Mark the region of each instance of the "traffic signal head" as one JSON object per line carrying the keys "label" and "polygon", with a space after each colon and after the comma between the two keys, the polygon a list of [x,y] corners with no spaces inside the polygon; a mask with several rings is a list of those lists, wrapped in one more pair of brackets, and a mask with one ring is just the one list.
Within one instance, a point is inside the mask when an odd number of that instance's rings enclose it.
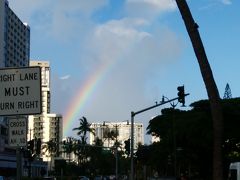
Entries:
{"label": "traffic signal head", "polygon": [[34,139],[28,141],[27,150],[28,148],[31,152],[32,154],[34,150]]}
{"label": "traffic signal head", "polygon": [[177,87],[178,93],[177,92],[178,98],[178,102],[182,103],[182,106],[185,106],[185,95],[184,86],[179,86]]}
{"label": "traffic signal head", "polygon": [[125,145],[125,151],[128,156],[130,153],[130,139],[129,139],[124,141]]}

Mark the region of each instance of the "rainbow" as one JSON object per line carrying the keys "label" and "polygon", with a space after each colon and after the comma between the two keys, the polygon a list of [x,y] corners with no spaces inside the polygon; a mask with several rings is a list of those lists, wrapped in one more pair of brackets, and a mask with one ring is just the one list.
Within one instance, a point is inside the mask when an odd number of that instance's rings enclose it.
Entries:
{"label": "rainbow", "polygon": [[74,96],[67,108],[66,113],[64,113],[63,120],[63,136],[67,136],[72,130],[74,128],[73,126],[73,122],[81,118],[80,116],[79,118],[79,113],[84,107],[91,94],[92,94],[98,85],[104,77],[105,74],[107,74],[108,70],[112,68],[109,68],[112,66],[113,62],[107,62],[109,63],[101,64],[96,71],[95,69],[94,71],[86,80],[77,92],[76,96]]}

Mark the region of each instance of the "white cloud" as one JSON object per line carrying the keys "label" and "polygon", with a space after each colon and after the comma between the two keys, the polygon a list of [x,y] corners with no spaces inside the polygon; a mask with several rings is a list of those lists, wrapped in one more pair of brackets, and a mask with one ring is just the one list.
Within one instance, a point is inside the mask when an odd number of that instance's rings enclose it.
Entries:
{"label": "white cloud", "polygon": [[88,1],[80,0],[82,1],[76,0],[72,2],[61,0],[60,2],[55,4],[53,8],[52,17],[52,24],[50,28],[51,32],[50,32],[52,36],[54,36],[58,39],[70,40],[74,40],[90,28],[92,28],[88,26],[91,26],[91,21],[90,16],[97,10],[107,5],[108,1],[109,0],[94,0]]}
{"label": "white cloud", "polygon": [[67,75],[59,78],[62,80],[66,80],[70,78],[72,76],[69,75]]}
{"label": "white cloud", "polygon": [[151,34],[148,33],[143,31],[139,31],[138,28],[139,27],[146,25],[147,23],[145,20],[141,19],[134,19],[124,18],[126,19],[116,20],[112,20],[102,25],[97,26],[95,33],[97,39],[98,38],[104,37],[109,35],[113,37],[119,37],[119,41],[124,41],[126,46],[128,44],[132,41],[139,40]]}
{"label": "white cloud", "polygon": [[109,0],[93,0],[89,1],[81,0],[73,0],[69,1],[63,0],[24,0],[18,1],[12,0],[8,0],[9,2],[9,7],[13,9],[15,13],[22,17],[27,19],[37,11],[42,11],[45,9],[48,11],[53,11],[57,10],[62,12],[66,12],[73,13],[72,15],[78,11],[86,15],[89,15],[96,10],[101,7],[107,4]]}
{"label": "white cloud", "polygon": [[19,16],[22,21],[30,22],[30,19],[33,14],[35,14],[36,11],[39,11],[39,9],[43,9],[46,8],[51,1],[52,0],[23,0],[19,1],[13,0],[8,0],[9,2],[9,7]]}
{"label": "white cloud", "polygon": [[64,41],[64,42],[73,40],[80,36],[81,32],[88,31],[88,29],[91,24],[90,18],[93,13],[100,8],[101,8],[108,4],[108,0],[93,0],[89,1],[81,0],[73,0],[69,1],[63,0],[25,0],[17,1],[9,0],[9,5],[20,18],[22,21],[26,22],[33,28],[38,31],[45,32],[45,33],[41,35],[52,37],[60,41]]}
{"label": "white cloud", "polygon": [[204,6],[200,7],[199,6],[199,10],[206,10],[211,9],[217,5],[217,3],[211,3]]}
{"label": "white cloud", "polygon": [[226,5],[228,5],[232,4],[232,1],[230,0],[222,0],[222,3]]}
{"label": "white cloud", "polygon": [[161,11],[164,10],[171,10],[176,8],[176,6],[175,1],[171,0],[127,0],[127,3],[134,3],[141,4],[139,3],[151,6],[156,8]]}
{"label": "white cloud", "polygon": [[[81,59],[87,59],[86,61],[88,65],[98,66],[100,64],[111,63],[115,61],[119,61],[120,62],[125,60],[124,56],[130,52],[135,46],[148,36],[152,36],[146,32],[141,30],[142,26],[146,25],[145,21],[138,19],[131,19],[125,18],[118,20],[111,20],[105,24],[97,25],[94,30],[85,37],[85,45],[81,51],[89,57],[81,57]],[[86,63],[83,65],[86,66]]]}
{"label": "white cloud", "polygon": [[171,11],[175,10],[177,6],[176,5],[175,1],[171,0],[127,0],[126,7],[126,8],[128,15],[135,17],[140,17],[150,19],[154,18],[159,15],[159,14],[164,12]]}

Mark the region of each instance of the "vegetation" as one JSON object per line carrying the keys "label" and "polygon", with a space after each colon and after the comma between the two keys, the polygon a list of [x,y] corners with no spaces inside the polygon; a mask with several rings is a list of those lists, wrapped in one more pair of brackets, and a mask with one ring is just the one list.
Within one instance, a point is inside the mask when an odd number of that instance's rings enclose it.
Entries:
{"label": "vegetation", "polygon": [[[116,153],[116,149],[119,145],[119,143],[113,145],[113,147],[103,147],[103,143],[101,139],[96,139],[93,145],[87,144],[87,133],[94,133],[95,131],[91,127],[91,125],[85,117],[82,117],[80,120],[79,127],[73,128],[73,131],[77,131],[77,135],[79,136],[79,139],[68,137],[62,142],[62,153],[67,155],[67,160],[55,160],[55,175],[60,176],[62,171],[64,176],[73,176],[86,175],[90,177],[101,174],[102,175],[108,175],[115,174]],[[125,155],[123,149],[118,149],[118,154],[119,174],[127,174],[128,172],[129,162]],[[117,140],[117,136],[116,132],[111,131],[107,132],[105,139]],[[74,162],[71,156],[73,153],[77,157],[78,161]]]}
{"label": "vegetation", "polygon": [[[178,109],[163,109],[162,114],[150,120],[147,130],[147,134],[153,134],[161,138],[160,142],[155,143],[149,146],[140,146],[137,153],[137,162],[143,166],[151,167],[152,171],[156,171],[161,175],[171,175],[185,173],[192,177],[200,177],[204,179],[211,179],[212,175],[213,153],[212,155],[213,128],[211,116],[210,104],[208,100],[202,100],[191,104],[192,109],[187,111],[182,111]],[[224,174],[226,178],[229,163],[233,161],[239,161],[240,153],[240,136],[238,128],[240,124],[239,117],[240,119],[240,101],[239,97],[234,99],[226,99],[221,101],[223,108],[223,112],[225,128],[223,135],[224,142],[222,145],[224,164]]]}
{"label": "vegetation", "polygon": [[[144,179],[145,175],[152,176],[157,173],[160,176],[179,176],[184,173],[193,179],[212,179],[213,171],[212,167],[213,163],[213,128],[210,104],[208,100],[201,100],[191,104],[191,109],[187,110],[182,110],[170,108],[162,109],[162,114],[150,120],[147,129],[147,133],[160,137],[160,141],[149,145],[139,145],[136,153],[134,157],[137,179]],[[103,147],[103,140],[108,139],[113,139],[118,143],[116,134],[110,131],[106,131],[105,139],[96,139],[93,145],[87,144],[87,132],[95,132],[91,129],[86,117],[80,120],[80,126],[73,129],[78,130],[79,139],[68,137],[62,144],[62,153],[66,154],[67,159],[55,160],[54,175],[59,177],[62,175],[66,177],[70,176],[73,178],[83,174],[92,177],[100,174],[105,175],[115,174],[116,152],[117,143],[110,147]],[[224,177],[226,179],[230,162],[240,161],[240,136],[239,129],[240,123],[240,97],[233,99],[224,99],[220,101],[223,108],[224,125],[222,149],[223,153]],[[126,150],[118,148],[118,171],[119,175],[128,175],[130,167],[130,159]],[[43,145],[43,149],[49,152],[51,157],[56,157],[56,144],[51,140]],[[77,162],[73,161],[71,154],[73,154],[78,158]]]}
{"label": "vegetation", "polygon": [[83,144],[86,144],[87,136],[88,131],[89,133],[93,133],[94,135],[94,129],[91,128],[91,124],[89,123],[85,117],[81,117],[83,118],[79,119],[80,123],[79,122],[79,127],[75,128],[73,128],[74,131],[78,131],[77,133],[78,137],[79,135]]}

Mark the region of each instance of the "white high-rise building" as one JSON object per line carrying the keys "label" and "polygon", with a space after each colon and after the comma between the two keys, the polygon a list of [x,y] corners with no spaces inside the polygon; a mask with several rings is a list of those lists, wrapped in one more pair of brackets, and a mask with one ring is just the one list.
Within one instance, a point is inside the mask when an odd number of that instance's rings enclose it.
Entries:
{"label": "white high-rise building", "polygon": [[30,66],[40,66],[41,68],[41,76],[42,94],[42,114],[45,114],[50,113],[50,63],[47,61],[30,61]]}
{"label": "white high-rise building", "polygon": [[[90,127],[95,129],[95,134],[91,134],[90,132],[90,144],[94,144],[94,143],[97,137],[103,141],[103,146],[106,147],[112,147],[114,144],[117,137],[117,141],[124,147],[124,141],[131,139],[131,123],[127,122],[106,122],[102,123],[92,123]],[[139,143],[142,144],[144,144],[144,133],[143,124],[141,123],[134,123],[134,149],[137,149]],[[115,139],[108,138],[108,134],[110,133],[115,134]]]}
{"label": "white high-rise building", "polygon": [[[50,141],[50,140],[54,142],[58,145],[58,152],[60,149],[60,142],[62,141],[63,127],[63,123],[62,116],[63,115],[50,113],[50,65],[48,61],[30,61],[30,66],[40,66],[41,68],[41,74],[42,80],[41,78],[42,86],[42,113],[39,115],[33,115],[29,116],[28,121],[29,119],[28,130],[28,140],[35,139],[41,139],[42,144],[43,144]],[[50,161],[48,152],[46,153],[42,152],[41,157],[46,161]]]}

